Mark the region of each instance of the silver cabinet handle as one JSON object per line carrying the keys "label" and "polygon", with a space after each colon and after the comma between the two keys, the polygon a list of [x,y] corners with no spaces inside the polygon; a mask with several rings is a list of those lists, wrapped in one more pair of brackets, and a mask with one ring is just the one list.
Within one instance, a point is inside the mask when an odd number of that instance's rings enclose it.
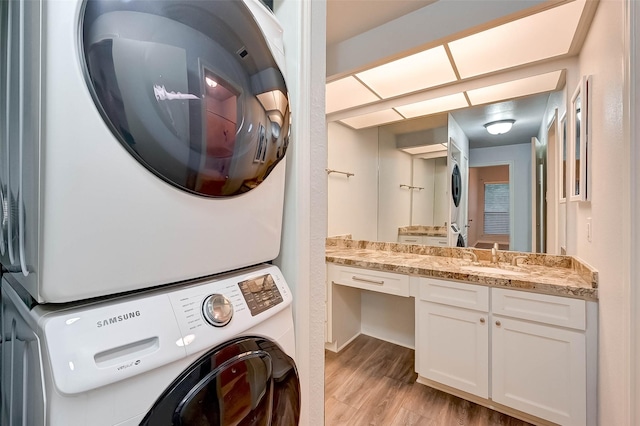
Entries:
{"label": "silver cabinet handle", "polygon": [[354,275],[353,277],[352,275],[352,280],[357,281],[369,283],[379,285],[384,285],[384,281],[382,280],[375,280],[359,277]]}
{"label": "silver cabinet handle", "polygon": [[11,183],[10,164],[10,130],[12,86],[11,82],[12,66],[12,38],[13,28],[12,9],[13,1],[8,1],[7,43],[7,59],[6,64],[7,68],[6,79],[6,109],[5,113],[6,123],[6,137],[5,141],[6,147],[6,166],[7,182],[6,207],[8,216],[7,221],[7,240],[9,260],[12,265],[16,262],[13,247],[13,224]]}
{"label": "silver cabinet handle", "polygon": [[25,248],[25,233],[23,191],[23,171],[24,163],[23,159],[24,141],[24,111],[25,71],[25,1],[20,1],[20,7],[19,11],[20,17],[19,63],[19,135],[19,181],[17,201],[18,205],[19,256],[20,266],[24,277],[29,275],[27,267]]}

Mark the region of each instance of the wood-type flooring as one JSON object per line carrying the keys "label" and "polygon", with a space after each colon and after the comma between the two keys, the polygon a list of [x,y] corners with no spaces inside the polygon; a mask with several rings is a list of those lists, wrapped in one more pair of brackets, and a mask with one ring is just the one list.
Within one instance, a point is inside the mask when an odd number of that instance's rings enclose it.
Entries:
{"label": "wood-type flooring", "polygon": [[360,335],[338,354],[325,350],[325,426],[346,425],[350,426],[369,425],[392,426],[409,425],[432,426],[526,426],[530,424],[415,382],[418,375],[414,372],[414,351],[409,349],[364,335]]}

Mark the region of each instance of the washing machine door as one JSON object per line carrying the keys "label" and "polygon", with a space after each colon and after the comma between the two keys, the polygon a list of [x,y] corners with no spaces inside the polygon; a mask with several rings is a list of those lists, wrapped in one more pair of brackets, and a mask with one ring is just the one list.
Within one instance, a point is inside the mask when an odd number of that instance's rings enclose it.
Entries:
{"label": "washing machine door", "polygon": [[[249,191],[262,183],[285,154],[288,144],[290,117],[287,86],[262,29],[245,3],[238,0],[191,0],[169,1],[147,0],[86,0],[80,19],[81,58],[89,91],[100,114],[118,142],[143,166],[163,180],[185,191],[209,197],[233,196]],[[274,15],[265,9],[262,25],[279,28]]]}
{"label": "washing machine door", "polygon": [[298,425],[300,410],[300,395],[298,375],[293,360],[284,353],[275,342],[259,337],[242,337],[234,340],[212,350],[193,364],[167,388],[141,423],[141,425],[155,426],[170,425],[182,426],[197,425],[202,426],[215,425],[253,425],[294,426]]}
{"label": "washing machine door", "polygon": [[462,183],[460,170],[458,164],[454,164],[452,171],[451,188],[452,200],[456,208],[459,206],[462,193]]}

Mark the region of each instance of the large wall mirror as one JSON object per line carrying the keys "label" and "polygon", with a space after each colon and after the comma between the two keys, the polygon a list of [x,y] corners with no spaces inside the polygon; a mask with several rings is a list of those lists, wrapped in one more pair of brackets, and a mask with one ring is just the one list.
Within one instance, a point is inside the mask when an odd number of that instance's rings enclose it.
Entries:
{"label": "large wall mirror", "polygon": [[[352,129],[340,123],[330,122],[328,129],[329,150],[328,167],[353,173],[352,177],[335,174],[329,175],[329,219],[328,236],[350,234],[356,239],[398,242],[398,228],[414,225],[447,227],[451,225],[450,210],[451,199],[447,152],[448,135],[433,131],[434,138],[425,137],[425,129],[411,128],[407,131],[395,124],[359,130]],[[483,205],[477,203],[486,199],[486,183],[492,184],[506,195],[508,202],[502,203],[509,211],[500,211],[501,216],[508,219],[499,233],[501,247],[519,251],[532,251],[532,215],[536,213],[532,201],[532,169],[531,134],[518,134],[516,125],[511,133],[505,134],[500,145],[488,143],[476,145],[469,136],[468,165],[463,190],[466,194],[468,219],[458,225],[467,229],[467,243],[481,242],[491,238],[492,229],[485,230],[483,212],[471,216],[471,209],[482,210]],[[546,143],[551,115],[557,114],[554,124],[557,141],[550,153],[558,157],[553,164],[554,176],[553,184],[556,189],[554,215],[558,235],[553,246],[542,251],[560,254],[560,246],[566,245],[566,208],[559,205],[562,194],[567,195],[569,139],[565,136],[571,129],[567,127],[573,120],[567,112],[567,95],[565,89],[555,92],[532,96],[507,103],[487,105],[487,109],[513,107],[512,102],[539,109],[538,121],[533,133],[541,143]],[[425,146],[437,153],[412,153],[402,142],[409,134],[420,135]],[[452,117],[464,128],[479,113],[470,108],[451,112]],[[489,174],[491,166],[502,166],[504,177],[496,177]],[[430,123],[431,129],[447,127],[446,122]],[[419,120],[414,120],[411,125],[416,127]],[[480,123],[480,130],[487,133]],[[468,179],[476,179],[475,184]]]}

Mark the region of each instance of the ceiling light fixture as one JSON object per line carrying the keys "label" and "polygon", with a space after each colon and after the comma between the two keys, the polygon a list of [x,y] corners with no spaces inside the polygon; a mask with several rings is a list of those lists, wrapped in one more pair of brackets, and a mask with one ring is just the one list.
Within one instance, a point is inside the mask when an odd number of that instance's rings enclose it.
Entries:
{"label": "ceiling light fixture", "polygon": [[215,81],[215,80],[210,77],[206,76],[205,79],[205,81],[209,87],[214,88],[219,84]]}
{"label": "ceiling light fixture", "polygon": [[515,122],[512,118],[507,120],[501,120],[488,123],[484,125],[484,126],[488,132],[493,135],[498,135],[506,133],[510,131],[512,127]]}

